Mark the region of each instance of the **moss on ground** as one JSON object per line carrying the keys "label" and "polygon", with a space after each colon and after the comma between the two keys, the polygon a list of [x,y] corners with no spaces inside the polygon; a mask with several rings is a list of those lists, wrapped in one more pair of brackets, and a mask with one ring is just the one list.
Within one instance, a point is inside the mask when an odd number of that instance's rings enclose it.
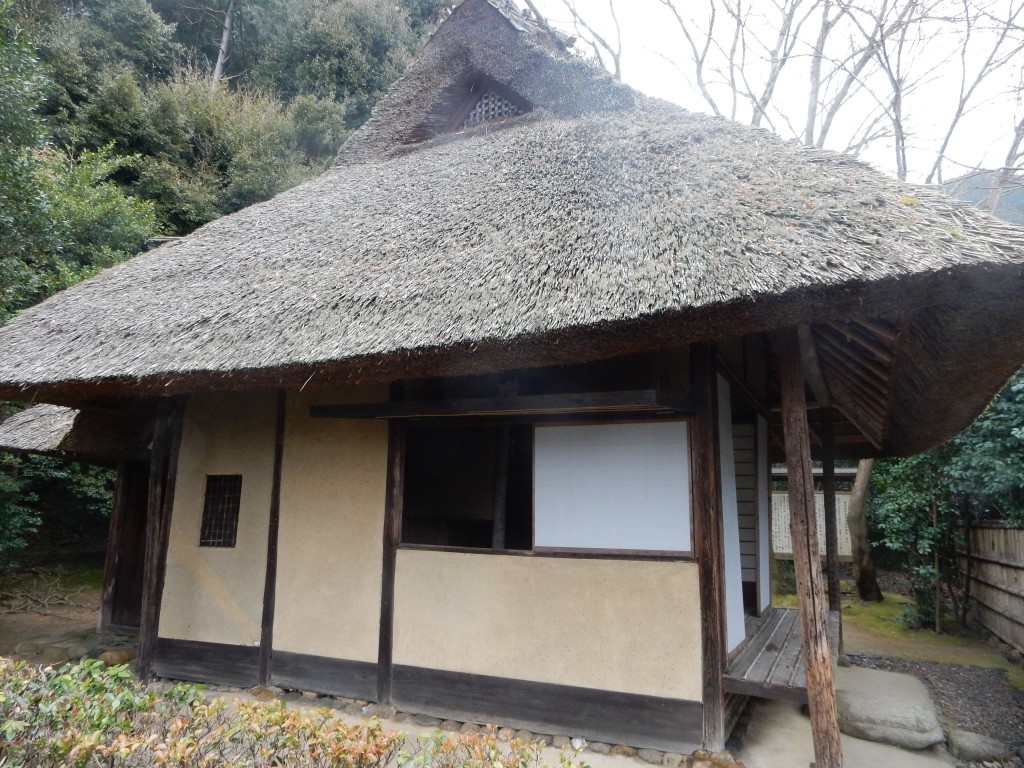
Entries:
{"label": "moss on ground", "polygon": [[[1024,668],[1010,661],[976,635],[959,627],[954,621],[944,621],[942,635],[927,629],[911,629],[900,618],[901,613],[912,601],[898,594],[886,593],[881,603],[866,602],[844,594],[842,604],[844,648],[847,652],[875,654],[907,659],[980,666],[1006,670],[1010,683],[1019,690],[1024,690]],[[782,607],[797,607],[797,595],[774,595],[773,604]]]}

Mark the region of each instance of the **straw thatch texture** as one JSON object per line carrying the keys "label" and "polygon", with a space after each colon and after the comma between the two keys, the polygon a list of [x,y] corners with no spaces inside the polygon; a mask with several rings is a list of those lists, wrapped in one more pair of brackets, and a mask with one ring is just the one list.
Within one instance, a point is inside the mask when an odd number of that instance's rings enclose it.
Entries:
{"label": "straw thatch texture", "polygon": [[81,410],[42,403],[15,414],[0,423],[0,449],[20,453],[46,454],[91,460],[144,459],[148,452],[148,420],[138,406],[127,412]]}
{"label": "straw thatch texture", "polygon": [[52,405],[42,404],[13,415],[0,423],[0,449],[16,452],[45,453],[59,452],[61,443],[72,429],[79,411],[75,409]]}
{"label": "straw thatch texture", "polygon": [[[70,402],[102,393],[187,391],[199,387],[301,386],[308,378],[372,380],[492,370],[590,358],[863,313],[891,318],[927,310],[945,318],[942,337],[906,341],[903,366],[916,412],[898,431],[878,436],[894,449],[909,450],[921,440],[908,438],[943,397],[963,395],[963,409],[931,428],[928,440],[964,426],[1024,358],[1024,317],[1018,298],[1024,288],[1024,232],[934,191],[902,185],[848,158],[787,143],[768,133],[640,97],[575,62],[564,63],[523,40],[502,66],[480,41],[451,42],[458,25],[437,32],[421,59],[326,174],[276,198],[207,225],[183,240],[142,255],[29,310],[0,330],[0,397],[32,392],[41,398]],[[536,111],[500,124],[407,146],[399,138],[433,119],[419,99],[425,88],[436,96],[463,80],[436,74],[449,58],[454,72],[492,66]],[[496,37],[522,35],[480,1],[465,4]],[[945,375],[937,391],[919,383],[933,370]],[[551,107],[560,91],[568,94],[562,111]],[[398,103],[407,105],[408,119],[394,117]]]}

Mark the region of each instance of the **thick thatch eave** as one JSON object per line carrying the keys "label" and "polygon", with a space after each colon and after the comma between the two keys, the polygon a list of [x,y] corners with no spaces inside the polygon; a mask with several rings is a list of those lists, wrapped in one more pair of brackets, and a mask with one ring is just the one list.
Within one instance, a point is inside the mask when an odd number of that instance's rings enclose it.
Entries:
{"label": "thick thatch eave", "polygon": [[[471,0],[437,33],[421,58],[325,175],[105,272],[22,314],[0,330],[0,397],[73,403],[101,396],[338,383],[471,373],[580,361],[803,324],[827,347],[830,322],[859,318],[896,328],[878,382],[847,386],[860,370],[821,354],[837,407],[860,425],[879,451],[908,452],[928,446],[964,427],[1023,360],[1024,232],[932,190],[900,184],[846,157],[781,141],[767,133],[644,98],[578,64],[544,52],[482,0]],[[430,101],[459,85],[462,74],[482,69],[531,101],[534,112],[496,124],[409,144],[400,136],[431,119]],[[470,22],[483,26],[512,51],[503,65],[501,56],[454,33]]]}
{"label": "thick thatch eave", "polygon": [[81,410],[42,403],[15,414],[0,423],[0,450],[18,453],[40,454],[103,463],[111,463],[121,460],[144,460],[148,454],[148,419],[140,419],[139,408],[121,411],[89,409]]}

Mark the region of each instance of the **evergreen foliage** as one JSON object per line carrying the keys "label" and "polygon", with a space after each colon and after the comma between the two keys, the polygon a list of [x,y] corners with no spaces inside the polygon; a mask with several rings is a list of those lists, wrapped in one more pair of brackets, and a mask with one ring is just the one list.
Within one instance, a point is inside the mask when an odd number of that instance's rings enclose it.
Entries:
{"label": "evergreen foliage", "polygon": [[949,603],[963,622],[967,610],[961,597],[965,586],[956,553],[963,545],[957,527],[977,520],[1001,519],[1024,525],[1024,369],[1015,376],[971,427],[943,446],[910,458],[877,460],[872,478],[869,512],[872,527],[880,538],[880,544],[898,556],[910,576],[916,604],[907,618],[915,625],[924,626],[934,623],[936,586],[944,587]]}
{"label": "evergreen foliage", "polygon": [[[235,0],[226,75],[215,87],[210,80],[229,3],[203,0],[188,5],[172,0],[0,0],[0,322],[62,289],[147,248],[155,235],[183,235],[211,220],[263,200],[320,172],[330,163],[346,136],[368,116],[370,108],[402,70],[432,25],[441,0]],[[0,455],[0,567],[6,566],[44,520],[74,531],[109,511],[113,472],[45,457],[20,458]]]}

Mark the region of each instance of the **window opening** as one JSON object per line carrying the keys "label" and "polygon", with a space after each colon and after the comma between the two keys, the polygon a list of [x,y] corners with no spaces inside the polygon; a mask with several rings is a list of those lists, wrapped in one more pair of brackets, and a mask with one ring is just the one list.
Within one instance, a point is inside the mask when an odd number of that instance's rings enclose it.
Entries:
{"label": "window opening", "polygon": [[242,475],[207,475],[199,546],[233,548],[236,544],[242,480]]}
{"label": "window opening", "polygon": [[487,549],[531,549],[532,540],[532,427],[528,425],[449,424],[410,424],[407,435],[402,534],[402,543]]}

